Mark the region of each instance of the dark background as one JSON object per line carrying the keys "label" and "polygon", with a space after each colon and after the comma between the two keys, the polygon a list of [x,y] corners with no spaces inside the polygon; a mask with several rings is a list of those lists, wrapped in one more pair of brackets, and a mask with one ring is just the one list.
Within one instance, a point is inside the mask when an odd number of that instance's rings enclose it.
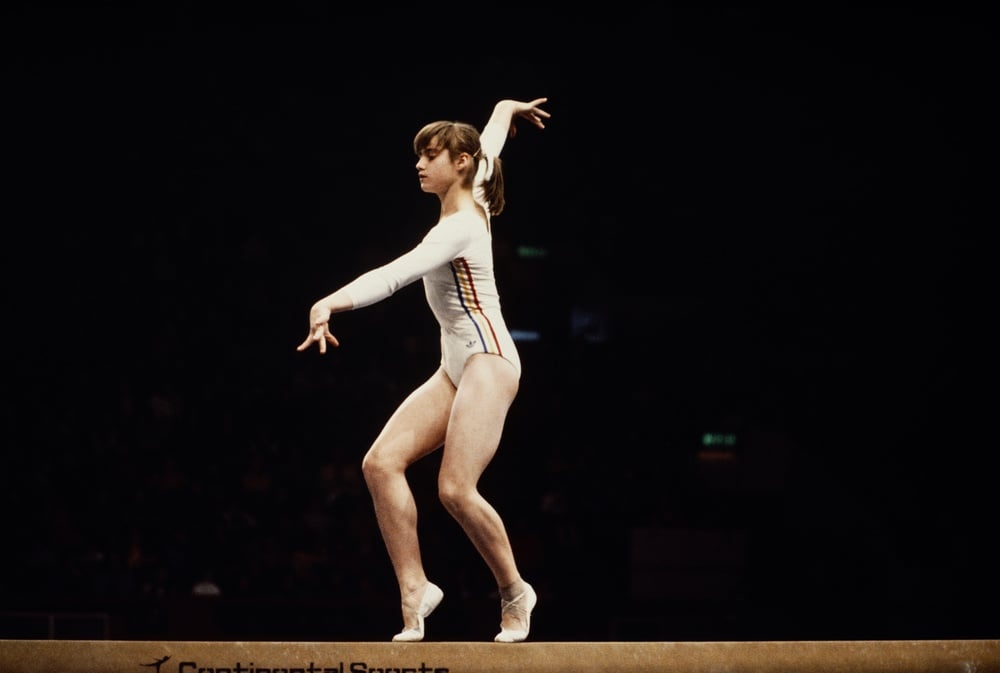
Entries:
{"label": "dark background", "polygon": [[[3,436],[0,637],[46,637],[38,615],[58,614],[55,637],[307,640],[385,640],[401,626],[396,587],[359,473],[360,458],[392,409],[438,362],[436,329],[418,283],[373,307],[334,319],[342,347],[324,356],[298,352],[312,301],[415,244],[435,219],[437,202],[418,190],[411,141],[421,124],[444,117],[483,125],[496,99],[547,96],[552,119],[544,133],[525,125],[505,149],[508,209],[495,223],[497,273],[508,323],[541,337],[521,344],[524,375],[500,451],[480,486],[505,517],[523,572],[541,593],[530,636],[536,640],[997,638],[993,404],[985,345],[994,297],[985,287],[990,258],[976,201],[986,181],[973,164],[986,138],[987,42],[984,16],[961,9],[820,6],[806,9],[628,7],[557,10],[513,5],[476,17],[448,5],[343,11],[333,4],[300,2],[269,9],[175,4],[7,4],[1,29],[4,54]],[[435,456],[412,469],[428,573],[447,593],[427,632],[434,640],[489,640],[497,630],[498,600],[487,569],[434,498]],[[221,597],[191,595],[202,579],[214,580]]]}

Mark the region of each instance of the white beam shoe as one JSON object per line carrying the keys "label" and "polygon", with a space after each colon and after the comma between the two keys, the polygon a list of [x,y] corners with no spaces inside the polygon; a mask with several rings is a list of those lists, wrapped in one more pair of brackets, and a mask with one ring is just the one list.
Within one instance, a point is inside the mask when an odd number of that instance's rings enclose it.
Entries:
{"label": "white beam shoe", "polygon": [[416,612],[418,623],[417,627],[403,630],[391,639],[395,642],[417,642],[422,640],[424,636],[424,619],[431,614],[441,601],[443,597],[443,591],[435,584],[428,582]]}
{"label": "white beam shoe", "polygon": [[501,598],[501,614],[515,613],[524,625],[524,629],[508,629],[501,626],[501,631],[495,637],[495,642],[513,643],[523,641],[527,638],[530,628],[530,621],[531,613],[537,602],[537,595],[530,584],[525,583],[525,590],[511,601],[506,601]]}

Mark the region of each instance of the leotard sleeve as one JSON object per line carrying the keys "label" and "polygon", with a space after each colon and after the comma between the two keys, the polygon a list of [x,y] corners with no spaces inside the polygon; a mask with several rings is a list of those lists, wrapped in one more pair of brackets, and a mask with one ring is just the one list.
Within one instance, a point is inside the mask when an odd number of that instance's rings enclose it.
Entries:
{"label": "leotard sleeve", "polygon": [[480,134],[480,144],[484,154],[491,158],[500,156],[502,150],[508,137],[509,125],[496,122],[489,122]]}
{"label": "leotard sleeve", "polygon": [[402,288],[418,280],[432,270],[446,264],[459,257],[470,241],[477,225],[482,226],[477,219],[460,216],[455,216],[441,221],[431,229],[417,246],[387,264],[364,273],[341,289],[350,296],[354,309],[370,305],[387,298]]}
{"label": "leotard sleeve", "polygon": [[494,169],[494,158],[499,157],[508,136],[509,125],[494,122],[489,122],[480,134],[480,143],[484,160],[480,162],[476,177],[476,186],[481,187],[482,183],[491,177]]}

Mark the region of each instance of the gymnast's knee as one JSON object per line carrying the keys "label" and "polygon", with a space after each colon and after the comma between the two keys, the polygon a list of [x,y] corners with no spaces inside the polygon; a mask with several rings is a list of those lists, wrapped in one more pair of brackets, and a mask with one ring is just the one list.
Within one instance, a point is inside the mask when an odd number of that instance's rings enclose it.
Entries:
{"label": "gymnast's knee", "polygon": [[456,517],[460,516],[462,512],[466,510],[476,494],[475,489],[455,480],[444,478],[440,478],[438,482],[438,496],[440,501],[446,510],[451,514]]}
{"label": "gymnast's knee", "polygon": [[362,460],[361,466],[363,475],[368,484],[379,481],[384,476],[391,474],[400,470],[400,467],[394,461],[387,459],[383,453],[372,449],[367,452]]}

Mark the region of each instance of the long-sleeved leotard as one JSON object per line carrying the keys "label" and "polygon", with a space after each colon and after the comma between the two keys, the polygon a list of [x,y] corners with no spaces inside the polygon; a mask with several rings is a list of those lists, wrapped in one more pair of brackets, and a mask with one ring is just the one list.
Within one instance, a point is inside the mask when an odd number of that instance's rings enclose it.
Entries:
{"label": "long-sleeved leotard", "polygon": [[473,192],[475,199],[483,209],[483,213],[460,212],[441,219],[426,235],[416,247],[389,263],[365,273],[344,287],[355,308],[361,308],[387,298],[405,286],[423,277],[426,299],[440,327],[441,335],[441,366],[457,387],[466,360],[475,353],[489,353],[499,355],[511,363],[520,375],[521,365],[516,346],[503,318],[493,268],[492,238],[488,205],[484,198],[482,184],[493,168],[492,157],[498,154],[506,137],[506,126],[493,125],[486,128],[481,137],[484,156],[477,169]]}

